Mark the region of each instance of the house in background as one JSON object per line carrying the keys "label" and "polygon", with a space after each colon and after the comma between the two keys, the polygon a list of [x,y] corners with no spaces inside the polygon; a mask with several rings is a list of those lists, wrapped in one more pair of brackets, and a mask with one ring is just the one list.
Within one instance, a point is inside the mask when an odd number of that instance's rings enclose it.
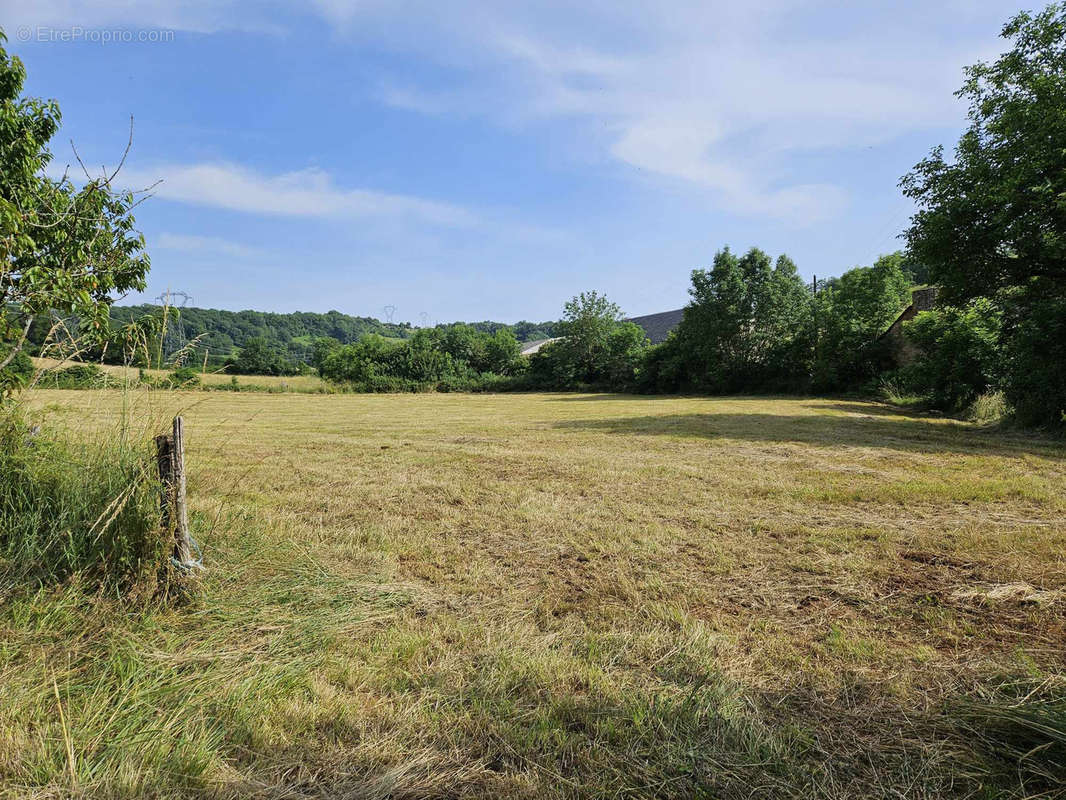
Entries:
{"label": "house in background", "polygon": [[665,340],[670,332],[680,323],[685,309],[678,309],[642,316],[627,318],[626,322],[631,322],[643,328],[652,344],[658,344]]}
{"label": "house in background", "polygon": [[921,312],[931,310],[935,307],[937,295],[937,287],[925,287],[912,290],[912,302],[879,338],[887,343],[891,358],[897,367],[904,366],[913,362],[920,356],[921,352],[903,333],[903,323],[912,320]]}
{"label": "house in background", "polygon": [[[624,321],[634,323],[643,329],[652,344],[658,344],[665,340],[670,332],[679,324],[682,319],[684,308],[642,316],[628,318]],[[520,354],[524,356],[530,356],[537,352],[546,345],[559,340],[560,337],[555,337],[527,342],[521,345]]]}
{"label": "house in background", "polygon": [[543,339],[522,343],[520,347],[520,356],[530,356],[538,352],[544,346],[548,344],[559,340],[560,337],[555,337],[553,338]]}

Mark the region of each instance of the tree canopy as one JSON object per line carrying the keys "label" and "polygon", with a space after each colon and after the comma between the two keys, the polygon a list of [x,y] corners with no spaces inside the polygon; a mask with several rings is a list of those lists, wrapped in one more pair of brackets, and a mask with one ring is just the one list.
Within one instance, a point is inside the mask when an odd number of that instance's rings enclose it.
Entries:
{"label": "tree canopy", "polygon": [[980,62],[966,69],[967,80],[956,95],[969,103],[969,127],[958,140],[953,161],[945,161],[943,147],[938,147],[901,181],[904,193],[919,204],[907,234],[908,245],[917,260],[929,267],[931,279],[941,285],[945,301],[960,302],[1039,279],[1066,284],[1066,6],[1056,3],[1036,15],[1021,12],[1004,26],[1002,36],[1012,41],[1014,47],[992,63]]}
{"label": "tree canopy", "polygon": [[530,364],[530,382],[546,388],[568,388],[578,386],[623,389],[631,386],[648,343],[644,330],[633,323],[624,321],[619,307],[604,295],[591,291],[581,293],[565,303],[563,317],[555,326],[555,334],[560,339],[545,346],[532,356]]}
{"label": "tree canopy", "polygon": [[1066,4],[1054,3],[1038,14],[1022,13],[1009,20],[1001,34],[1013,46],[992,63],[980,62],[967,69],[967,79],[957,95],[969,102],[969,125],[957,144],[952,162],[945,159],[942,146],[937,148],[901,181],[904,192],[919,205],[906,234],[911,251],[940,287],[943,300],[958,308],[945,331],[972,317],[962,312],[967,303],[985,297],[1002,311],[1001,385],[1019,418],[1026,423],[1061,424],[1066,416],[1066,339],[1062,336],[1066,309]]}
{"label": "tree canopy", "polygon": [[109,310],[114,294],[144,288],[149,264],[142,236],[135,230],[132,210],[137,202],[132,194],[118,194],[111,189],[117,172],[94,178],[88,176],[80,189],[67,177],[54,181],[43,172],[53,157],[47,145],[60,126],[61,115],[56,102],[22,97],[26,73],[22,62],[2,48],[5,38],[0,31],[0,341],[12,342],[5,355],[0,357],[0,369],[6,367],[23,348],[35,316],[54,311],[78,316],[85,334],[98,339],[105,336],[109,326]]}

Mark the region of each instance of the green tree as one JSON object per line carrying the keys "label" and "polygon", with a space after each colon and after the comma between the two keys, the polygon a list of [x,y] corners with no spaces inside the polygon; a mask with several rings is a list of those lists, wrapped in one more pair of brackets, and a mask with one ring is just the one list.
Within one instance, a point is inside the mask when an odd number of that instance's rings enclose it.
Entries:
{"label": "green tree", "polygon": [[330,354],[342,346],[340,341],[332,337],[316,337],[312,343],[311,365],[321,374],[324,366]]}
{"label": "green tree", "polygon": [[238,374],[255,375],[287,375],[294,374],[298,371],[296,367],[285,359],[281,352],[262,337],[253,337],[247,341],[235,359],[231,361],[232,370]]}
{"label": "green tree", "polygon": [[677,331],[651,359],[645,383],[654,383],[662,390],[693,389],[712,393],[796,389],[805,384],[810,362],[811,299],[791,259],[782,254],[776,261],[756,247],[740,258],[727,247],[716,254],[711,270],[696,269],[692,274],[691,298]]}
{"label": "green tree", "polygon": [[623,322],[620,308],[605,296],[593,291],[581,293],[565,303],[562,321],[557,326],[557,334],[564,340],[555,346],[567,352],[573,365],[575,380],[591,384],[599,376],[611,333]]}
{"label": "green tree", "polygon": [[647,346],[646,335],[641,327],[623,320],[620,308],[604,295],[591,291],[579,294],[565,304],[563,319],[554,326],[559,341],[548,344],[532,357],[530,365],[532,380],[540,385],[558,388],[573,388],[584,385],[615,389],[627,388],[633,384],[642,355]]}
{"label": "green tree", "polygon": [[814,386],[823,391],[854,390],[877,374],[884,367],[885,353],[881,336],[909,303],[911,279],[903,269],[904,261],[900,253],[879,257],[872,267],[856,267],[827,282],[815,298],[815,335]]}
{"label": "green tree", "polygon": [[525,365],[520,355],[521,348],[513,331],[508,328],[501,328],[486,342],[484,371],[495,373],[501,375],[513,375],[520,371]]}
{"label": "green tree", "polygon": [[989,297],[1002,303],[1004,317],[1005,393],[1028,422],[1061,423],[1066,399],[1066,344],[1061,335],[1061,318],[1066,306],[1066,124],[1066,4],[1054,3],[1038,14],[1018,13],[1001,31],[1013,47],[992,63],[980,62],[966,70],[966,82],[956,94],[969,103],[969,125],[956,146],[953,160],[945,160],[942,146],[937,148],[900,182],[906,194],[919,206],[906,236],[913,256],[927,266],[945,301],[961,307],[975,297]]}
{"label": "green tree", "polygon": [[35,316],[54,311],[78,317],[88,338],[99,341],[107,335],[113,293],[144,288],[149,264],[142,236],[134,230],[134,196],[111,191],[117,173],[89,180],[79,189],[69,179],[51,180],[43,172],[52,157],[47,145],[58,129],[61,116],[56,102],[21,97],[26,75],[22,61],[8,54],[1,44],[7,40],[0,31],[0,340],[12,343],[0,360],[0,371],[9,365],[24,347]]}
{"label": "green tree", "polygon": [[950,411],[962,411],[981,394],[997,385],[1003,364],[1000,342],[1002,313],[993,302],[986,298],[975,298],[963,307],[944,307],[918,314],[916,318],[904,324],[904,333],[923,351],[923,357],[917,360],[908,368],[916,391],[927,396],[935,407]]}
{"label": "green tree", "polygon": [[404,346],[390,342],[380,335],[372,334],[362,338],[357,343],[331,348],[325,356],[319,368],[321,376],[337,383],[365,384],[398,373]]}
{"label": "green tree", "polygon": [[956,95],[968,102],[970,126],[961,136],[952,161],[945,160],[942,147],[938,147],[900,182],[906,194],[919,204],[906,237],[912,254],[927,266],[949,302],[963,303],[975,296],[992,296],[996,290],[1044,278],[1059,285],[1066,280],[1066,116],[1066,5],[1055,3],[1036,16],[1021,12],[1003,27],[1002,36],[1013,41],[1014,47],[991,64],[980,62],[966,69],[967,80]]}

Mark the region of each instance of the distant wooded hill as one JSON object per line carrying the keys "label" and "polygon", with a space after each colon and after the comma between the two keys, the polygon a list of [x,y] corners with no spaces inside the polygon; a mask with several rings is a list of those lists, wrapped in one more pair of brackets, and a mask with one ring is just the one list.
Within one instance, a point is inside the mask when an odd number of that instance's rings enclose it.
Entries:
{"label": "distant wooded hill", "polygon": [[[355,317],[335,311],[323,313],[304,312],[278,313],[255,311],[235,311],[188,307],[180,309],[179,319],[168,333],[168,351],[196,339],[199,352],[206,350],[213,357],[231,356],[251,339],[261,338],[298,360],[307,360],[313,340],[322,337],[331,337],[343,343],[352,343],[369,334],[401,339],[409,337],[415,330],[410,323],[387,323],[371,317]],[[478,330],[493,333],[502,328],[511,328],[519,342],[551,337],[553,322],[535,323],[524,321],[511,325],[489,321],[468,323]],[[116,327],[160,310],[157,305],[112,306],[111,317]]]}

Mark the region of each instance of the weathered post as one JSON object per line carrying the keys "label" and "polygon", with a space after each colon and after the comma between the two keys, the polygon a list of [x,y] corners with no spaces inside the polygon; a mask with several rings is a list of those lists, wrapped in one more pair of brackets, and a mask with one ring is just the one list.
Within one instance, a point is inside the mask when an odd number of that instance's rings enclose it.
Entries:
{"label": "weathered post", "polygon": [[188,524],[186,501],[186,481],[184,455],[183,417],[175,416],[173,423],[173,448],[171,457],[174,491],[175,548],[177,561],[184,565],[193,563],[193,557]]}
{"label": "weathered post", "polygon": [[169,530],[173,529],[174,539],[174,560],[180,567],[188,567],[194,565],[186,502],[186,483],[184,459],[184,433],[182,417],[178,416],[174,418],[172,435],[160,435],[155,438],[159,474],[163,487],[161,502],[161,515],[164,529]]}
{"label": "weathered post", "polygon": [[172,474],[171,463],[172,437],[167,434],[162,434],[155,437],[155,441],[157,452],[157,464],[159,477],[162,488],[160,495],[160,509],[162,526],[166,531],[170,531],[170,496],[172,492]]}

